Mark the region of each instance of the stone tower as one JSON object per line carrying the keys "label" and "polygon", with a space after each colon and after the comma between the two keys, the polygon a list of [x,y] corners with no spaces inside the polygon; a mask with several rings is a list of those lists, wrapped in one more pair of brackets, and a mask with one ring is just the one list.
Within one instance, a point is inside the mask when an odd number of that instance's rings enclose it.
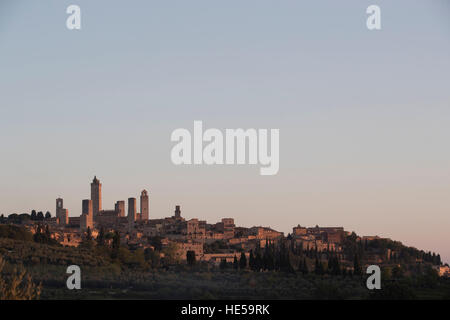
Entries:
{"label": "stone tower", "polygon": [[57,217],[63,208],[63,199],[61,198],[57,198],[56,201],[56,215]]}
{"label": "stone tower", "polygon": [[63,208],[63,199],[61,198],[57,198],[56,201],[56,217],[57,217],[59,221],[59,225],[64,226],[68,224],[69,223],[68,210]]}
{"label": "stone tower", "polygon": [[136,220],[136,198],[129,198],[128,201],[128,221],[134,223]]}
{"label": "stone tower", "polygon": [[88,228],[93,229],[93,211],[92,200],[83,200],[82,203],[82,214],[80,218],[80,229],[85,232]]}
{"label": "stone tower", "polygon": [[92,203],[93,215],[94,221],[95,221],[98,214],[102,209],[102,190],[101,192],[102,185],[99,180],[95,176],[92,183],[91,184],[91,197]]}
{"label": "stone tower", "polygon": [[148,192],[145,190],[144,189],[141,193],[140,200],[140,206],[141,220],[146,221],[149,219],[149,199]]}
{"label": "stone tower", "polygon": [[115,205],[115,210],[118,214],[119,217],[125,217],[125,201],[117,201]]}
{"label": "stone tower", "polygon": [[181,214],[180,205],[176,205],[175,212],[175,218],[181,218]]}

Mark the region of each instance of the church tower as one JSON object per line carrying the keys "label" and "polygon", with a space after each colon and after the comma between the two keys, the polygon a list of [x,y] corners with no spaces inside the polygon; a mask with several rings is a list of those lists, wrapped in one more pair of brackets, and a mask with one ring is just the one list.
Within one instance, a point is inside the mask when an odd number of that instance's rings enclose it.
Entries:
{"label": "church tower", "polygon": [[101,192],[102,185],[95,175],[92,183],[91,184],[91,192],[92,208],[94,221],[95,221],[98,214],[102,209],[102,190]]}
{"label": "church tower", "polygon": [[57,200],[56,198],[56,216],[58,219],[60,227],[61,226],[66,226],[69,222],[68,210],[63,207],[63,200],[62,198],[58,198]]}
{"label": "church tower", "polygon": [[176,205],[175,212],[175,218],[179,218],[177,219],[181,218],[181,212],[180,205]]}

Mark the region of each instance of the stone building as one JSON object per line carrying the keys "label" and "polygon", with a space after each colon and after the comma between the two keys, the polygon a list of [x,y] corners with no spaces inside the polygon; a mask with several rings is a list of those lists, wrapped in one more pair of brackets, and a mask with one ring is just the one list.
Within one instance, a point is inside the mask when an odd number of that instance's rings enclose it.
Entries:
{"label": "stone building", "polygon": [[110,228],[114,228],[114,226],[118,224],[119,217],[119,213],[115,210],[103,210],[97,215],[97,219],[96,221],[97,227]]}
{"label": "stone building", "polygon": [[200,221],[197,219],[192,219],[183,223],[182,232],[185,235],[189,238],[194,239],[201,239],[205,237],[206,221]]}
{"label": "stone building", "polygon": [[177,252],[176,252],[178,259],[182,260],[186,260],[187,258],[187,252],[190,251],[196,252],[195,253],[196,258],[198,261],[203,254],[203,244],[199,242],[193,242],[189,241],[187,242],[175,242],[177,247]]}
{"label": "stone building", "polygon": [[80,218],[80,230],[82,231],[86,231],[89,227],[91,231],[93,228],[93,211],[92,200],[87,199],[82,201],[82,214]]}
{"label": "stone building", "polygon": [[67,227],[68,228],[75,229],[79,229],[81,224],[81,217],[69,217],[69,221]]}
{"label": "stone building", "polygon": [[307,228],[305,227],[303,227],[299,225],[298,226],[293,228],[293,236],[295,237],[302,236],[307,234]]}
{"label": "stone building", "polygon": [[175,212],[175,216],[173,217],[177,218],[181,218],[181,214],[180,205],[176,205]]}
{"label": "stone building", "polygon": [[69,224],[69,213],[67,209],[63,208],[63,200],[62,198],[58,198],[57,200],[56,198],[56,216],[58,220],[58,224],[61,226],[65,226]]}
{"label": "stone building", "polygon": [[323,227],[315,226],[317,227],[308,228],[307,230],[308,234],[310,234],[315,235],[317,239],[320,239],[325,242],[336,243],[342,243],[344,239],[345,235],[344,228],[342,227]]}
{"label": "stone building", "polygon": [[149,199],[148,192],[145,190],[144,189],[141,193],[140,200],[140,220],[144,221],[148,221],[149,219]]}
{"label": "stone building", "polygon": [[250,235],[254,235],[257,239],[275,239],[283,236],[283,232],[279,232],[267,227],[263,227],[259,226],[260,227],[253,227],[249,229]]}
{"label": "stone building", "polygon": [[92,183],[91,184],[91,196],[93,211],[93,216],[95,222],[97,216],[102,209],[102,185],[95,175]]}
{"label": "stone building", "polygon": [[115,204],[115,211],[117,211],[120,218],[121,217],[125,217],[125,201],[117,201]]}
{"label": "stone building", "polygon": [[128,201],[128,218],[129,222],[133,222],[133,224],[136,220],[136,198],[129,198]]}
{"label": "stone building", "polygon": [[214,229],[219,232],[232,231],[234,231],[235,226],[233,218],[223,218],[222,220],[214,225]]}

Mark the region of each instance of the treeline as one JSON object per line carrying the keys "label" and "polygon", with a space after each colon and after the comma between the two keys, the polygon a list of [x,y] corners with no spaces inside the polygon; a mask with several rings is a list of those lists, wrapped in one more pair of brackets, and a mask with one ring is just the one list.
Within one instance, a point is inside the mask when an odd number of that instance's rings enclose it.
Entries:
{"label": "treeline", "polygon": [[[375,254],[383,257],[386,248],[391,249],[392,253],[389,258],[383,259],[383,276],[387,279],[403,277],[407,273],[420,275],[427,271],[431,265],[440,264],[440,256],[404,246],[400,243],[387,240],[357,241],[351,234],[343,243],[343,252],[337,252],[332,249],[318,251],[316,247],[310,248],[304,248],[302,243],[297,243],[292,239],[286,239],[275,241],[266,240],[266,246],[262,248],[258,246],[249,252],[249,259],[243,253],[236,255],[232,264],[223,259],[219,265],[222,270],[227,269],[261,271],[277,271],[293,273],[339,276],[364,276],[363,267],[368,264],[367,258],[371,255]],[[193,257],[191,253],[188,257],[188,263],[192,265]],[[422,259],[422,263],[417,263],[416,259]]]}
{"label": "treeline", "polygon": [[22,227],[20,227],[12,225],[0,225],[0,238],[6,238],[16,240],[28,241],[32,241],[33,239],[33,235],[27,230]]}
{"label": "treeline", "polygon": [[[121,235],[119,231],[105,232],[102,227],[95,239],[89,227],[80,246],[82,248],[94,249],[99,254],[110,259],[112,263],[117,265],[124,269],[133,269],[144,270],[157,269],[162,267],[166,268],[179,263],[179,259],[176,246],[172,244],[163,248],[160,237],[148,237],[148,243],[152,245],[154,249],[149,248],[143,249],[127,243],[121,243]],[[161,259],[161,253],[163,253],[162,257]]]}
{"label": "treeline", "polygon": [[14,240],[29,241],[33,241],[37,243],[54,245],[61,246],[56,240],[52,238],[48,225],[37,224],[35,234],[33,234],[29,231],[22,227],[17,226],[13,225],[0,225],[0,238],[6,238]]}
{"label": "treeline", "polygon": [[229,263],[223,258],[220,264],[220,269],[224,270],[230,268],[237,270],[251,270],[256,272],[267,271],[276,271],[292,273],[298,272],[304,274],[313,273],[319,275],[329,274],[334,275],[362,274],[359,259],[356,255],[352,273],[348,268],[342,265],[336,253],[330,251],[326,253],[311,249],[305,251],[300,249],[300,247],[292,245],[288,240],[275,242],[267,240],[264,248],[257,246],[254,250],[250,250],[248,260],[243,251],[239,256],[235,256],[233,263]]}
{"label": "treeline", "polygon": [[32,210],[31,213],[25,213],[19,214],[15,213],[11,214],[6,217],[5,217],[3,213],[0,217],[0,223],[8,223],[21,224],[28,221],[43,221],[51,218],[51,214],[48,210],[45,214],[41,211]]}
{"label": "treeline", "polygon": [[369,255],[376,253],[385,260],[389,260],[393,263],[406,264],[415,263],[421,261],[430,263],[434,265],[439,265],[442,263],[440,255],[433,252],[427,252],[403,245],[401,242],[388,239],[379,239],[367,240],[369,239],[362,240],[354,233],[353,233],[344,239],[343,246],[344,253],[346,257],[351,257],[358,255],[363,262]]}
{"label": "treeline", "polygon": [[[37,224],[35,233],[33,234],[23,227],[9,224],[0,225],[0,240],[7,239],[18,241],[23,241],[24,243],[15,242],[15,246],[21,250],[14,250],[8,253],[13,259],[15,263],[21,263],[22,258],[24,263],[47,263],[57,265],[66,265],[67,261],[66,257],[71,256],[70,261],[74,262],[79,259],[80,263],[93,260],[91,255],[101,260],[107,265],[115,265],[122,269],[147,270],[161,268],[166,268],[178,264],[180,257],[177,256],[177,249],[173,244],[162,248],[161,239],[157,237],[149,239],[149,242],[155,245],[155,249],[146,248],[145,250],[141,248],[137,248],[127,243],[121,243],[121,236],[118,231],[110,232],[106,232],[101,228],[97,237],[93,237],[90,229],[83,235],[83,239],[79,247],[69,247],[65,248],[54,239],[52,238],[48,225],[41,224]],[[41,255],[37,248],[43,248],[47,253]],[[33,243],[43,245],[42,247],[36,247]],[[24,249],[28,247],[33,248],[32,250]],[[89,261],[88,265],[93,265]],[[163,258],[160,257],[163,252]],[[89,255],[85,255],[88,251]]]}

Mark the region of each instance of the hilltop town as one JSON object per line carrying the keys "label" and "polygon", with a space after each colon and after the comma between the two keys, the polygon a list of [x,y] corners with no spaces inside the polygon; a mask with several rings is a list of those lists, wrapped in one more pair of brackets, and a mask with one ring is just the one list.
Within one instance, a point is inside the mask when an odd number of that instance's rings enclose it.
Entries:
{"label": "hilltop town", "polygon": [[[364,248],[364,264],[394,264],[401,259],[416,263],[430,262],[438,266],[440,275],[448,275],[448,267],[441,266],[440,257],[415,249],[410,253],[393,241],[375,236],[365,236],[361,237],[347,231],[342,227],[305,227],[298,225],[292,228],[292,233],[286,235],[269,227],[257,226],[248,228],[236,226],[233,218],[224,218],[220,221],[212,224],[196,218],[188,220],[182,217],[181,207],[176,204],[173,216],[151,220],[148,190],[143,190],[140,195],[138,211],[136,198],[130,197],[127,202],[127,211],[125,200],[117,201],[112,210],[104,210],[102,204],[102,183],[95,176],[90,186],[91,198],[82,201],[82,214],[77,217],[70,217],[62,198],[56,199],[56,216],[52,217],[50,213],[31,216],[31,219],[20,219],[20,215],[11,215],[2,219],[3,223],[19,223],[34,234],[44,229],[53,240],[63,246],[78,247],[88,238],[92,239],[109,234],[116,234],[120,239],[120,244],[125,244],[131,249],[157,250],[159,255],[164,256],[164,248],[172,247],[177,261],[186,261],[190,255],[192,260],[208,263],[217,266],[224,263],[232,263],[243,254],[248,262],[252,259],[251,255],[269,245],[280,244],[289,247],[293,254],[327,260],[335,257],[343,269],[353,272],[356,265],[362,261],[356,261],[358,253],[357,244]],[[112,237],[105,237],[105,241],[111,245]]]}

